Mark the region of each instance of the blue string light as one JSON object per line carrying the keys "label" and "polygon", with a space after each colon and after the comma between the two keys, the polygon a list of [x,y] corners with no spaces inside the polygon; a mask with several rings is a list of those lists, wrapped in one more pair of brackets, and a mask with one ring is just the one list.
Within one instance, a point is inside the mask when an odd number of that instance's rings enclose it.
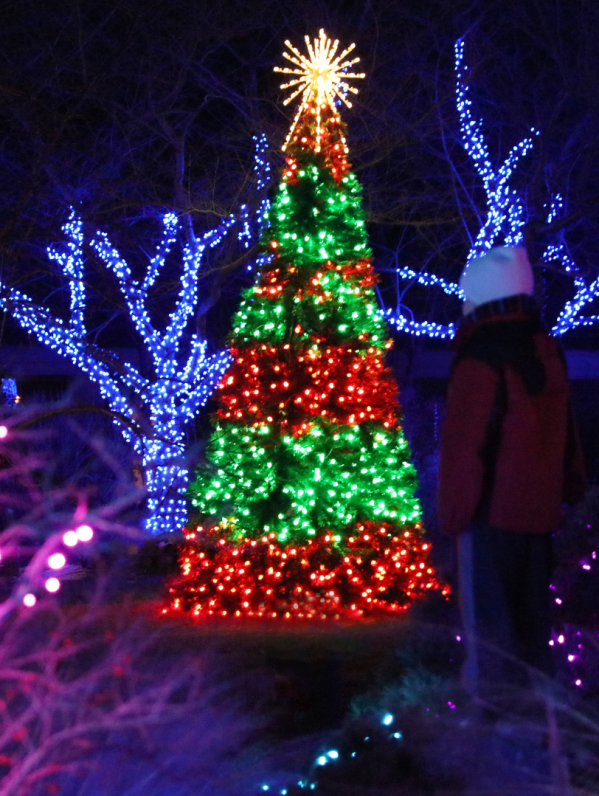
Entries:
{"label": "blue string light", "polygon": [[[580,314],[584,306],[595,300],[599,295],[599,278],[588,284],[573,261],[568,251],[563,230],[561,229],[559,243],[548,245],[543,254],[542,259],[546,263],[560,261],[565,273],[572,276],[576,294],[563,307],[552,329],[552,335],[560,336],[573,329],[583,326],[591,326],[599,322],[599,315],[582,316]],[[559,193],[551,198],[547,220],[548,224],[557,219],[564,211],[564,204],[563,197]]]}
{"label": "blue string light", "polygon": [[[256,235],[259,237],[264,227],[268,222],[268,216],[270,208],[270,202],[266,193],[270,178],[271,167],[267,159],[268,141],[265,135],[253,136],[255,145],[254,170],[256,189],[263,196],[255,215]],[[273,259],[272,254],[260,253],[258,257],[248,263],[247,270],[251,272],[255,270],[259,270],[264,266],[268,265]],[[250,244],[245,244],[247,249]]]}
{"label": "blue string light", "polygon": [[[455,44],[456,103],[460,119],[460,128],[463,145],[482,181],[487,200],[487,217],[476,236],[466,259],[467,263],[501,242],[506,245],[518,245],[522,243],[522,228],[525,222],[524,208],[518,193],[509,187],[509,180],[520,158],[527,154],[533,146],[533,137],[527,137],[514,146],[501,166],[497,169],[493,167],[482,129],[482,119],[475,119],[472,114],[472,103],[468,96],[469,88],[464,79],[469,67],[464,62],[464,41],[461,37]],[[399,307],[396,311],[389,310],[384,313],[387,319],[397,330],[417,336],[440,338],[453,338],[457,325],[452,323],[445,325],[427,321],[419,322],[405,316]],[[440,287],[446,294],[455,296],[463,301],[465,297],[458,285],[426,272],[415,272],[408,268],[398,268],[396,272],[401,279],[409,279],[428,287]],[[531,136],[540,134],[535,129],[531,128]]]}
{"label": "blue string light", "polygon": [[434,338],[447,338],[451,339],[455,336],[457,325],[452,323],[445,325],[425,321],[419,322],[412,320],[403,315],[399,314],[395,316],[391,315],[394,310],[388,310],[385,314],[386,321],[395,327],[398,331],[406,332],[415,336],[424,336]]}
{"label": "blue string light", "polygon": [[[58,263],[70,289],[70,316],[66,322],[23,293],[0,282],[0,306],[9,310],[22,327],[59,354],[68,358],[97,384],[110,409],[129,423],[114,419],[123,435],[141,458],[147,488],[148,514],[145,525],[150,534],[159,534],[182,529],[187,519],[188,468],[185,459],[185,426],[205,403],[233,359],[226,350],[209,356],[206,342],[195,332],[182,337],[198,303],[198,275],[208,249],[217,248],[234,227],[238,227],[238,238],[245,247],[259,234],[268,206],[266,199],[262,199],[252,224],[247,206],[243,204],[239,213],[221,221],[219,225],[183,248],[183,265],[180,288],[175,307],[163,332],[155,327],[150,317],[148,292],[155,283],[177,239],[179,221],[172,211],[163,215],[161,238],[142,281],[135,280],[130,267],[112,244],[106,232],[98,231],[89,242],[105,266],[116,278],[130,317],[151,356],[153,375],[148,378],[129,363],[86,340],[83,223],[72,208],[63,230],[66,239],[62,245],[48,247],[48,258]],[[256,137],[255,173],[258,190],[265,191],[270,168],[265,156],[267,144],[265,136]],[[132,393],[150,424],[145,428],[140,428],[139,410],[131,399]],[[135,435],[131,427],[139,429]]]}
{"label": "blue string light", "polygon": [[[533,146],[533,137],[527,137],[513,147],[503,164],[496,170],[492,167],[487,146],[482,131],[482,119],[474,119],[472,115],[472,103],[468,96],[469,86],[463,81],[469,67],[464,63],[464,40],[460,37],[455,45],[456,99],[463,145],[482,181],[487,198],[488,213],[485,223],[479,231],[467,258],[467,262],[481,255],[497,243],[498,236],[503,235],[504,245],[519,245],[522,241],[522,227],[524,223],[524,208],[517,192],[509,188],[509,180],[520,158],[527,154]],[[540,132],[531,127],[531,136],[537,136]]]}
{"label": "blue string light", "polygon": [[425,272],[417,272],[405,267],[396,269],[396,272],[401,278],[415,280],[420,284],[426,286],[439,286],[443,291],[449,295],[454,295],[462,301],[466,299],[465,295],[457,283],[449,282],[436,275]]}

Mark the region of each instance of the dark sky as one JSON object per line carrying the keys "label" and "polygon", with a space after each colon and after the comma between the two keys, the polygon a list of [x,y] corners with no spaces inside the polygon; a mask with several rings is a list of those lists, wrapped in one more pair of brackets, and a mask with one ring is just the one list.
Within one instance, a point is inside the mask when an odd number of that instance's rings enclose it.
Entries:
{"label": "dark sky", "polygon": [[[191,215],[197,230],[207,229],[251,194],[252,136],[265,131],[273,145],[272,165],[280,165],[280,147],[294,111],[283,107],[273,66],[280,62],[286,37],[301,47],[304,34],[316,36],[321,26],[344,43],[355,41],[366,75],[352,111],[345,111],[353,166],[362,182],[377,266],[383,271],[397,261],[451,277],[458,275],[469,246],[464,224],[476,231],[475,208],[485,210],[480,183],[460,144],[454,90],[454,39],[464,34],[474,112],[483,116],[492,158],[498,163],[533,125],[543,133],[514,176],[514,186],[525,195],[530,217],[543,218],[549,193],[561,191],[573,220],[566,230],[574,259],[591,276],[599,260],[599,232],[597,221],[598,94],[596,90],[598,11],[593,0],[476,2],[463,0],[340,2],[280,2],[273,0],[198,2],[194,0],[62,1],[24,1],[4,7],[0,20],[0,250],[2,277],[35,292],[61,294],[44,256],[47,242],[56,240],[69,203],[79,207],[87,223],[109,230],[115,241],[133,260],[157,231],[156,216],[168,207]],[[240,288],[241,278],[229,280],[213,324],[219,338]],[[110,286],[94,275],[98,303],[116,301]],[[564,291],[558,277],[549,274],[551,291]]]}

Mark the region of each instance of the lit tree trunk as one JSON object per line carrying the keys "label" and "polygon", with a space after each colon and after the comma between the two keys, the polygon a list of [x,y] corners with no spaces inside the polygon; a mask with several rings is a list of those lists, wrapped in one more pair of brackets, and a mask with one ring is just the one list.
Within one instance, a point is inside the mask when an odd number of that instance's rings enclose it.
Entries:
{"label": "lit tree trunk", "polygon": [[[73,209],[64,228],[66,243],[48,249],[49,258],[57,262],[68,283],[70,292],[70,317],[66,322],[21,292],[0,281],[0,307],[8,309],[24,329],[35,334],[41,342],[68,358],[97,384],[114,415],[120,431],[141,458],[148,503],[146,527],[153,535],[180,530],[186,522],[188,477],[185,456],[185,428],[208,398],[232,358],[227,351],[208,356],[206,342],[192,327],[199,300],[198,277],[207,252],[219,246],[236,226],[242,247],[247,247],[269,204],[264,198],[252,219],[246,205],[215,228],[197,237],[188,235],[182,254],[183,263],[179,293],[165,328],[156,328],[150,316],[149,293],[161,274],[165,260],[178,238],[178,217],[173,213],[164,214],[162,235],[143,280],[136,281],[129,266],[112,245],[105,232],[99,232],[88,242],[117,281],[131,320],[148,354],[149,366],[144,372],[119,358],[118,354],[88,342],[85,315],[86,303],[84,237],[82,222]],[[264,192],[269,167],[265,160],[266,139],[262,136],[256,140],[256,166],[258,190]],[[140,413],[150,420],[147,430],[138,422]]]}

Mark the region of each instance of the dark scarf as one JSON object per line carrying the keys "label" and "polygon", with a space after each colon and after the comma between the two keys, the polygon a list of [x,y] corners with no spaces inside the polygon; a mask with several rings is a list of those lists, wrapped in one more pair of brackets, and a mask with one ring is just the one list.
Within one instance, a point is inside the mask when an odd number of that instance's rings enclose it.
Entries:
{"label": "dark scarf", "polygon": [[[484,362],[493,368],[503,378],[504,367],[508,365],[518,372],[529,394],[534,395],[541,393],[545,387],[546,376],[543,364],[536,354],[534,336],[547,333],[539,314],[536,301],[532,296],[521,294],[481,305],[465,317],[460,330],[460,337],[465,337],[463,343],[458,342],[458,348],[453,364],[453,368],[463,358],[473,358]],[[513,314],[520,315],[518,319],[508,319],[503,316]]]}

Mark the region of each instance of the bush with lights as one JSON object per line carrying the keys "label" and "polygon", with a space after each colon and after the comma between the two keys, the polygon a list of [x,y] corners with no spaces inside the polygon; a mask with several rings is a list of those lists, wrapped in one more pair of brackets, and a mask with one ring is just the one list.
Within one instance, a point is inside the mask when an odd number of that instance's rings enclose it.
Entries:
{"label": "bush with lights", "polygon": [[271,257],[263,262],[254,286],[245,293],[229,341],[233,362],[219,385],[219,404],[207,453],[208,465],[198,470],[190,491],[199,521],[188,528],[182,558],[182,577],[170,586],[169,610],[186,610],[197,616],[214,615],[313,618],[353,618],[405,610],[416,596],[440,587],[428,560],[430,545],[423,537],[420,506],[415,494],[417,479],[400,421],[396,384],[384,357],[391,343],[374,295],[375,276],[370,258],[359,184],[347,160],[348,150],[338,106],[354,88],[346,80],[364,77],[349,71],[357,59],[347,59],[353,46],[337,55],[338,42],[332,42],[322,33],[308,45],[308,58],[287,42],[292,68],[278,70],[290,74],[291,99],[301,93],[301,103],[284,147],[287,161],[262,240]]}
{"label": "bush with lights", "polygon": [[584,501],[569,513],[556,536],[557,557],[558,563],[551,587],[554,610],[554,628],[550,644],[554,649],[563,681],[575,687],[577,694],[589,704],[599,705],[599,606],[597,598],[599,566],[597,559],[599,552],[599,487],[590,488]]}

